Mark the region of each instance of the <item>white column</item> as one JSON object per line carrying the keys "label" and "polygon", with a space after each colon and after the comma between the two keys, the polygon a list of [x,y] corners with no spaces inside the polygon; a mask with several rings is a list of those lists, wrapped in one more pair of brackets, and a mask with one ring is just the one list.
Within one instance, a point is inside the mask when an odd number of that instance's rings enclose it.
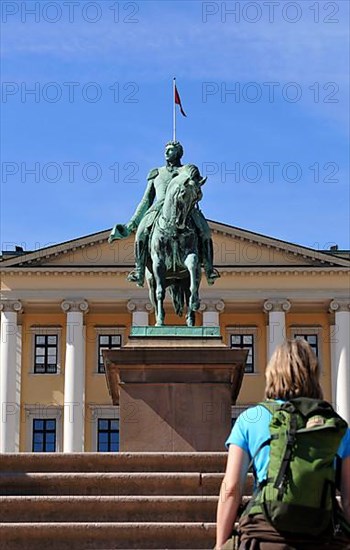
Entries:
{"label": "white column", "polygon": [[148,300],[144,299],[134,299],[127,302],[127,307],[128,311],[132,313],[132,326],[149,326],[149,313],[153,308],[151,304]]}
{"label": "white column", "polygon": [[330,330],[330,335],[329,339],[330,343],[331,365],[331,383],[332,405],[336,409],[336,384],[337,376],[336,353],[336,335],[335,337],[336,331],[336,326],[331,324],[329,328]]}
{"label": "white column", "polygon": [[0,403],[1,407],[0,414],[0,452],[4,452],[12,453],[19,450],[20,403],[20,365],[21,361],[20,352],[20,333],[17,323],[17,314],[22,311],[22,305],[20,301],[5,301],[0,305],[1,313],[1,331],[0,354]]}
{"label": "white column", "polygon": [[220,299],[209,299],[207,300],[202,300],[201,302],[200,309],[203,313],[203,326],[210,327],[215,327],[220,326],[220,322],[219,317],[220,313],[224,311],[225,303]]}
{"label": "white column", "polygon": [[67,300],[62,302],[61,307],[67,314],[66,348],[65,361],[64,402],[63,450],[65,452],[84,452],[84,431],[85,409],[85,348],[84,335],[83,316],[88,310],[88,303],[84,300],[69,301]]}
{"label": "white column", "polygon": [[335,313],[334,353],[334,364],[332,364],[332,378],[335,383],[334,393],[335,397],[335,404],[337,412],[350,424],[350,301],[348,297],[344,299],[335,299],[330,304],[330,311]]}
{"label": "white column", "polygon": [[285,313],[290,310],[291,304],[287,299],[270,299],[265,301],[264,306],[264,310],[269,316],[267,331],[268,337],[268,360],[270,359],[276,347],[284,342],[286,338],[286,332]]}

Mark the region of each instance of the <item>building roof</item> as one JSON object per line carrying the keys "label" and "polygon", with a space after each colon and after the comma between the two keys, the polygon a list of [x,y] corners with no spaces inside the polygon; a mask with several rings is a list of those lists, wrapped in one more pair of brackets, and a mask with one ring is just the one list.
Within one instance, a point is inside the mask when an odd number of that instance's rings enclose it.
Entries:
{"label": "building roof", "polygon": [[[240,267],[253,265],[257,267],[272,266],[281,267],[285,266],[302,267],[349,268],[350,264],[348,251],[333,250],[322,251],[292,243],[219,222],[208,220],[212,230],[215,252],[215,264],[218,268],[233,267],[238,264]],[[107,241],[111,229],[102,231],[32,251],[23,251],[5,252],[2,257],[1,268],[21,269],[37,268],[46,267],[44,269],[70,267],[79,268],[98,267],[104,268],[121,266],[125,267],[133,265],[133,245],[134,239],[133,235],[122,241],[116,241],[110,245]],[[76,254],[92,247],[99,247],[101,251],[98,262],[91,254]],[[260,249],[265,251],[272,250],[276,251],[273,261],[267,261],[266,254],[254,254],[253,249]],[[111,249],[122,251],[129,247],[129,254],[110,254]],[[246,254],[241,252],[245,250]]]}

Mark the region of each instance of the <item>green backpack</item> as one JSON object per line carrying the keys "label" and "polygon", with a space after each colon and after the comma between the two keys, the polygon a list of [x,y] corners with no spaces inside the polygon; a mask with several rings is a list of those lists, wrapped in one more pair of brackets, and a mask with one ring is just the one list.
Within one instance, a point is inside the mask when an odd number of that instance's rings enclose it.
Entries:
{"label": "green backpack", "polygon": [[280,532],[317,536],[328,530],[332,525],[336,506],[335,461],[337,451],[348,425],[334,410],[330,404],[324,401],[308,398],[296,398],[282,404],[275,402],[262,402],[261,405],[271,412],[272,416],[270,423],[270,438],[259,447],[252,461],[264,446],[270,445],[270,458],[267,479],[260,483],[243,515],[264,514],[267,520]]}

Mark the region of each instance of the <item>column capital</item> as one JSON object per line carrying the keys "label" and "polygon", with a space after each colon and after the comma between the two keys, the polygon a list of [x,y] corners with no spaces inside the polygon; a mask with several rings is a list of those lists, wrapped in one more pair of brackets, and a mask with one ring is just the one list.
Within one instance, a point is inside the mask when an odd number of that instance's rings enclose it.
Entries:
{"label": "column capital", "polygon": [[127,304],[127,308],[129,312],[151,312],[153,308],[152,304],[146,299],[132,299],[134,300],[129,300]]}
{"label": "column capital", "polygon": [[287,312],[291,309],[291,304],[289,300],[287,299],[276,299],[272,298],[265,301],[263,306],[266,313],[275,312]]}
{"label": "column capital", "polygon": [[223,300],[219,299],[206,299],[201,301],[200,307],[200,311],[203,312],[223,312],[225,308],[225,304]]}
{"label": "column capital", "polygon": [[338,298],[340,299],[335,299],[331,301],[329,306],[329,310],[331,313],[336,312],[350,312],[350,299],[348,298]]}
{"label": "column capital", "polygon": [[78,299],[74,300],[65,300],[61,303],[61,307],[62,309],[65,313],[72,312],[76,312],[87,313],[89,308],[88,302],[84,299]]}
{"label": "column capital", "polygon": [[23,311],[23,307],[21,301],[19,300],[5,300],[0,303],[0,311],[7,312],[11,312],[20,313]]}

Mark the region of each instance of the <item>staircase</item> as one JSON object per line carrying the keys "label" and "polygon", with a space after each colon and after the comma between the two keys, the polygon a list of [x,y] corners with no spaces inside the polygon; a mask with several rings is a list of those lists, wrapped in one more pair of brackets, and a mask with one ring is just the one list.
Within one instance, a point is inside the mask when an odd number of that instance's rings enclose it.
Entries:
{"label": "staircase", "polygon": [[213,549],[215,542],[215,521],[218,496],[226,461],[226,453],[89,453],[77,454],[22,453],[0,455],[0,550],[42,550],[181,549]]}

